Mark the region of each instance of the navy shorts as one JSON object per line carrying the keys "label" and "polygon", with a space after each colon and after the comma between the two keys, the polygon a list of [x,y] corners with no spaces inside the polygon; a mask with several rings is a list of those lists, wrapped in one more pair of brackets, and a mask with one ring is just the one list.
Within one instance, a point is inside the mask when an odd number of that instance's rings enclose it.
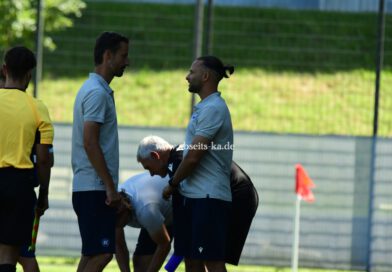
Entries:
{"label": "navy shorts", "polygon": [[28,245],[31,241],[31,237],[33,221],[32,210],[36,200],[36,196],[34,190],[34,178],[32,169],[0,168],[0,221],[0,243],[3,244],[17,246]]}
{"label": "navy shorts", "polygon": [[183,256],[187,258],[208,261],[225,261],[225,252],[231,202],[210,198],[195,199],[193,198],[187,198],[177,193],[173,199],[174,239],[174,249],[176,255]]}
{"label": "navy shorts", "polygon": [[107,253],[115,253],[115,238],[116,216],[116,210],[110,207],[105,204],[106,196],[106,191],[84,191],[82,192],[73,192],[72,199],[74,210],[77,216],[82,242],[82,256],[92,256]]}
{"label": "navy shorts", "polygon": [[[151,238],[147,230],[143,228],[140,231],[138,239],[134,253],[134,255],[140,256],[143,255],[153,255],[155,252],[157,245]],[[166,228],[169,234],[171,240],[172,238],[172,226],[166,226]]]}
{"label": "navy shorts", "polygon": [[30,245],[26,245],[28,246],[22,246],[20,249],[19,255],[20,257],[29,258],[34,258],[36,257],[35,252],[36,251],[29,251],[28,249]]}

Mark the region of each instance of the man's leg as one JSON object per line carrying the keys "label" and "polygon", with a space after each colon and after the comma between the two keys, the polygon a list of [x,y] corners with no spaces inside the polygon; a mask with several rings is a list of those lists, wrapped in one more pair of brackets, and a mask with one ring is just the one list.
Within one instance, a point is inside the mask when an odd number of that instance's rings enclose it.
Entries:
{"label": "man's leg", "polygon": [[[186,258],[185,259],[185,268],[186,272],[205,272],[207,271],[204,265],[203,261]],[[215,270],[211,270],[209,271],[213,271]]]}
{"label": "man's leg", "polygon": [[78,218],[79,228],[82,240],[82,255],[78,267],[78,272],[94,272],[102,271],[111,260],[115,251],[115,223],[116,217],[115,210],[105,204],[106,195],[104,191],[89,191],[85,192],[73,192],[73,206]]}
{"label": "man's leg", "polygon": [[24,272],[40,272],[38,263],[35,257],[19,257],[18,262],[22,265],[23,269]]}
{"label": "man's leg", "polygon": [[205,265],[208,271],[221,272],[227,272],[224,261],[205,261]]}
{"label": "man's leg", "polygon": [[22,265],[23,269],[24,272],[40,272],[38,263],[36,259],[35,252],[31,251],[29,251],[29,246],[25,245],[20,248],[18,262],[19,263]]}
{"label": "man's leg", "polygon": [[16,265],[19,255],[20,245],[24,244],[28,244],[31,238],[31,227],[33,223],[31,212],[36,197],[33,186],[28,182],[32,172],[29,170],[7,169],[0,169],[0,187],[2,188],[0,191],[0,216],[1,220],[0,229],[0,272],[16,271]]}
{"label": "man's leg", "polygon": [[147,269],[152,259],[153,255],[134,255],[133,258],[133,264],[134,272],[143,272],[147,271]]}
{"label": "man's leg", "polygon": [[77,270],[77,272],[83,272],[88,262],[89,258],[90,257],[84,256],[82,255],[79,262]]}
{"label": "man's leg", "polygon": [[152,240],[149,234],[146,229],[142,228],[139,234],[138,239],[135,250],[133,256],[133,262],[134,272],[143,272],[147,271],[157,247],[156,243]]}
{"label": "man's leg", "polygon": [[19,254],[19,247],[17,246],[13,246],[2,244],[0,244],[0,272],[14,272],[16,269],[16,264]]}
{"label": "man's leg", "polygon": [[[101,254],[87,257],[83,256],[79,264],[78,268],[78,272],[101,272],[112,259],[113,258],[113,254],[107,253],[103,253],[105,254]],[[79,267],[84,269],[79,271]],[[81,265],[82,261],[83,263],[81,267]]]}

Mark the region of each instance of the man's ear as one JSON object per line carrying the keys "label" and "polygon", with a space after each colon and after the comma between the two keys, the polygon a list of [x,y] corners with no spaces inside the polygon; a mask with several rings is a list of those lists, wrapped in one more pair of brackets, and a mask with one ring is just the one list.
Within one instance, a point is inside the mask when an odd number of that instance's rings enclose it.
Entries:
{"label": "man's ear", "polygon": [[29,83],[32,77],[32,70],[30,70],[26,75],[26,82]]}
{"label": "man's ear", "polygon": [[204,73],[203,71],[202,80],[204,81],[208,81],[211,75],[209,71],[205,71]]}
{"label": "man's ear", "polygon": [[104,52],[103,57],[103,61],[104,63],[108,63],[111,64],[112,59],[113,55],[111,51],[112,50],[106,49]]}
{"label": "man's ear", "polygon": [[160,158],[160,154],[159,153],[155,151],[151,151],[150,154],[151,158],[157,160],[161,159]]}

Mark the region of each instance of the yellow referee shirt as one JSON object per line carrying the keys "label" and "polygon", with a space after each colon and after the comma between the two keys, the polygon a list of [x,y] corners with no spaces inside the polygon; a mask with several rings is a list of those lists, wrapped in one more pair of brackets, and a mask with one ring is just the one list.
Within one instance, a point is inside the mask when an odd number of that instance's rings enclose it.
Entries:
{"label": "yellow referee shirt", "polygon": [[38,143],[43,144],[53,144],[54,131],[47,108],[41,101],[34,98],[25,92],[15,89],[0,89],[0,168],[11,167],[24,169],[33,168],[33,164],[30,157],[35,138],[37,133],[38,139]]}

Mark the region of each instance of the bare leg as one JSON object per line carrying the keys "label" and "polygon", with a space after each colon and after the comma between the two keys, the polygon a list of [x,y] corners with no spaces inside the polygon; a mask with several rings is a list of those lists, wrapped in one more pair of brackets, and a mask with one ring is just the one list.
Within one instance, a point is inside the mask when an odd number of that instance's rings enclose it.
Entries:
{"label": "bare leg", "polygon": [[133,262],[134,272],[143,272],[147,271],[149,265],[152,259],[153,255],[134,255],[133,258]]}
{"label": "bare leg", "polygon": [[19,246],[13,246],[2,244],[0,244],[0,264],[7,264],[16,265],[18,257],[19,257]]}
{"label": "bare leg", "polygon": [[[204,265],[203,261],[199,260],[185,258],[185,268],[186,272],[203,272],[207,271]],[[213,271],[212,269],[211,271]]]}
{"label": "bare leg", "polygon": [[24,272],[40,272],[38,263],[35,257],[30,258],[24,257],[19,257],[18,262],[22,265],[23,269]]}
{"label": "bare leg", "polygon": [[204,262],[208,270],[208,271],[221,272],[227,272],[224,261],[206,261]]}
{"label": "bare leg", "polygon": [[87,263],[88,263],[89,257],[85,256],[82,255],[78,265],[77,272],[83,272],[85,267],[86,267]]}
{"label": "bare leg", "polygon": [[[88,256],[88,260],[82,271],[85,272],[101,272],[111,260],[113,258],[113,254],[107,253],[103,254],[97,255],[89,257]],[[78,268],[78,272],[79,272],[79,266]]]}

